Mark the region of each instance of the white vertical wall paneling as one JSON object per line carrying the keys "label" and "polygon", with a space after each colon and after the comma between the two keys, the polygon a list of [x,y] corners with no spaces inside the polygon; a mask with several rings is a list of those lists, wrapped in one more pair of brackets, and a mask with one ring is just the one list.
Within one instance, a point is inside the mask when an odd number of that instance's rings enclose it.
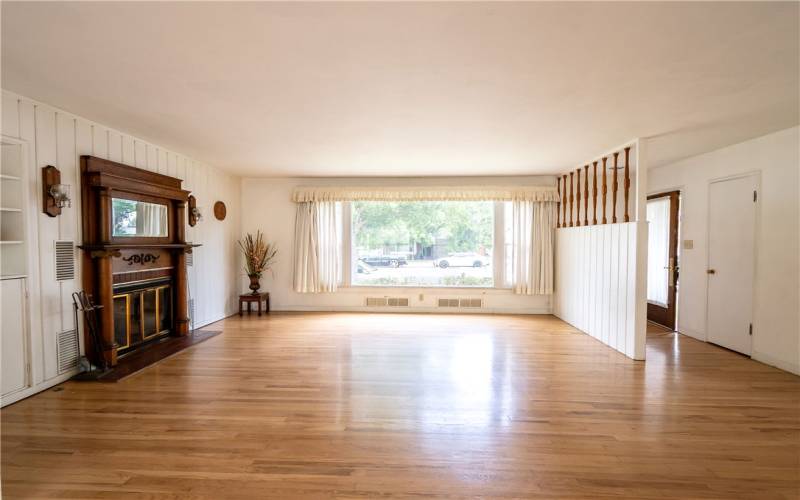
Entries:
{"label": "white vertical wall paneling", "polygon": [[122,158],[121,162],[128,165],[136,166],[135,161],[135,148],[134,141],[132,137],[126,135],[122,135],[121,140],[122,154]]}
{"label": "white vertical wall paneling", "polygon": [[136,162],[132,165],[143,169],[147,169],[147,149],[146,144],[141,141],[134,139],[134,162]]}
{"label": "white vertical wall paneling", "polygon": [[[39,229],[40,251],[39,267],[40,271],[42,312],[44,372],[46,378],[51,378],[57,375],[56,342],[56,335],[61,325],[61,309],[60,289],[55,282],[54,241],[58,236],[58,219],[43,215],[39,219]],[[35,170],[37,177],[41,177],[40,168],[47,165],[57,165],[56,146],[55,112],[49,107],[36,105],[34,118],[36,130],[36,155],[37,166]],[[40,204],[34,213],[42,213]]]}
{"label": "white vertical wall paneling", "polygon": [[[61,172],[62,182],[72,186],[71,194],[73,207],[79,206],[79,197],[75,195],[79,191],[79,170],[77,166],[75,119],[71,116],[60,113],[56,113],[57,166]],[[65,331],[73,328],[75,323],[71,303],[71,294],[76,289],[74,280],[58,282],[61,307],[60,331]],[[78,223],[75,210],[63,210],[62,215],[57,218],[59,226],[59,239],[75,240],[76,233],[75,229]]]}
{"label": "white vertical wall paneling", "polygon": [[156,147],[145,143],[146,159],[146,169],[150,171],[157,172],[157,155],[158,151]]}
{"label": "white vertical wall paneling", "polygon": [[19,100],[14,96],[3,94],[2,101],[2,134],[10,137],[19,138],[20,134],[19,125]]}
{"label": "white vertical wall paneling", "polygon": [[[238,276],[235,270],[235,256],[228,249],[239,235],[239,200],[241,187],[239,179],[199,162],[192,162],[184,157],[106,127],[7,91],[2,91],[2,131],[4,135],[24,141],[26,145],[26,186],[30,217],[27,222],[29,259],[28,272],[32,364],[31,377],[36,392],[62,380],[65,375],[59,375],[56,354],[57,332],[74,327],[71,293],[81,287],[81,251],[76,251],[76,277],[73,281],[55,282],[54,255],[55,239],[71,239],[81,244],[80,197],[80,155],[92,155],[110,159],[187,179],[187,174],[192,170],[194,184],[200,183],[204,192],[201,199],[204,205],[212,195],[226,202],[229,216],[222,223],[211,217],[201,222],[193,240],[204,245],[207,238],[213,251],[220,250],[215,256],[194,264],[193,273],[204,277],[204,289],[201,294],[195,293],[197,310],[202,313],[203,322],[196,322],[197,327],[234,313],[236,305],[231,295],[238,284]],[[62,181],[71,185],[72,207],[64,209],[59,217],[52,218],[42,213],[41,167],[54,164],[61,171]],[[184,189],[193,189],[185,183]]]}
{"label": "white vertical wall paneling", "polygon": [[164,149],[159,149],[157,159],[158,173],[168,175],[168,170],[167,151],[163,150]]}
{"label": "white vertical wall paneling", "polygon": [[95,125],[92,127],[93,131],[93,155],[97,157],[107,159],[108,157],[108,130],[101,126]]}
{"label": "white vertical wall paneling", "polygon": [[[643,352],[637,352],[635,320],[636,278],[633,265],[637,258],[636,238],[638,222],[583,227],[563,228],[557,231],[556,254],[558,287],[555,297],[555,310],[557,316],[605,344],[634,359],[643,359]],[[592,259],[593,254],[602,254],[602,258]]]}
{"label": "white vertical wall paneling", "polygon": [[115,131],[109,130],[107,131],[108,137],[108,159],[112,161],[119,162],[123,162],[122,157],[122,140],[120,134]]}
{"label": "white vertical wall paneling", "polygon": [[[43,347],[44,339],[42,303],[39,299],[41,290],[41,284],[38,272],[40,249],[38,226],[35,222],[36,218],[32,216],[27,222],[28,249],[29,253],[28,264],[29,318],[31,329],[31,368],[32,382],[35,386],[45,380]],[[19,138],[27,143],[26,151],[28,200],[32,213],[39,214],[41,201],[41,176],[37,167],[36,152],[36,135],[35,110],[33,102],[18,100],[18,124]],[[4,123],[3,130],[7,129]]]}

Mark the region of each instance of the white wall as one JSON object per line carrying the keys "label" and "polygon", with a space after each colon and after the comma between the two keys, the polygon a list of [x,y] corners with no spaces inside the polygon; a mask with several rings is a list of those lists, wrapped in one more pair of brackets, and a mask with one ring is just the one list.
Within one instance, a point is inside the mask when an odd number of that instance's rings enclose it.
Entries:
{"label": "white wall", "polygon": [[[196,302],[196,327],[215,321],[235,312],[236,266],[235,241],[238,237],[240,207],[238,178],[184,156],[50,106],[3,90],[2,95],[2,135],[23,141],[28,151],[27,157],[29,212],[33,218],[28,236],[31,255],[28,284],[33,355],[32,378],[35,388],[41,388],[61,379],[56,362],[56,333],[74,328],[74,320],[71,293],[81,288],[79,249],[76,253],[77,276],[73,281],[55,282],[54,261],[54,240],[71,239],[81,244],[80,206],[80,155],[92,155],[184,179],[183,188],[192,191],[198,200],[198,205],[205,208],[205,219],[194,228],[187,228],[187,239],[204,245],[194,253],[194,267],[190,269],[190,291]],[[71,184],[72,208],[64,208],[60,217],[52,218],[42,213],[41,186],[41,167],[54,164],[61,172],[62,183]],[[217,221],[210,210],[215,200],[223,200],[228,206],[228,218],[223,222]]]}
{"label": "white wall", "polygon": [[757,217],[754,322],[752,358],[800,374],[800,257],[799,237],[800,207],[798,187],[800,167],[800,128],[794,127],[649,171],[648,190],[650,194],[675,189],[681,189],[682,240],[693,240],[694,248],[690,250],[681,249],[679,290],[678,325],[681,332],[706,341],[707,247],[708,188],[711,180],[748,172],[759,172],[761,179]]}
{"label": "white wall", "polygon": [[[379,185],[383,186],[446,185],[553,185],[556,178],[548,176],[528,177],[403,178],[280,178],[242,179],[242,204],[248,208],[242,215],[242,233],[261,230],[268,240],[277,243],[279,254],[273,277],[268,272],[262,280],[262,289],[270,292],[271,306],[274,310],[363,310],[366,296],[376,296],[409,297],[410,308],[402,310],[439,312],[436,302],[439,297],[480,297],[484,299],[484,308],[476,312],[547,313],[551,313],[551,298],[547,296],[515,296],[510,290],[429,288],[376,288],[356,287],[323,294],[300,294],[293,291],[292,261],[293,257],[295,205],[290,199],[293,188],[299,186],[355,185],[360,186]],[[241,291],[246,291],[248,282],[240,268]]]}

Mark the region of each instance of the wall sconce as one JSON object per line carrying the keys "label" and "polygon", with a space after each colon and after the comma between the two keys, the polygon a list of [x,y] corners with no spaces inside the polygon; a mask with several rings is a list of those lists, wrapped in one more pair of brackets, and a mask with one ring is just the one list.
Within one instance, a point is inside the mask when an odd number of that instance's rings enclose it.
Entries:
{"label": "wall sconce", "polygon": [[42,168],[43,206],[43,212],[51,217],[55,217],[61,214],[62,208],[71,207],[70,186],[66,184],[61,183],[60,171],[54,166],[49,165]]}
{"label": "wall sconce", "polygon": [[198,222],[204,220],[200,209],[196,205],[196,198],[191,194],[188,199],[188,222],[191,227],[194,227]]}

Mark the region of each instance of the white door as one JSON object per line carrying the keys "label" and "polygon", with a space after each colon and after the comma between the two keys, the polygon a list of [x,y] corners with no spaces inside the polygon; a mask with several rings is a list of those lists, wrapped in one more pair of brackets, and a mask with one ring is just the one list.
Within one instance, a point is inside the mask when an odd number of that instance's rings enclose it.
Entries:
{"label": "white door", "polygon": [[751,354],[755,245],[755,232],[757,177],[753,175],[713,182],[709,186],[709,207],[708,292],[708,341],[747,355]]}
{"label": "white door", "polygon": [[0,282],[0,294],[2,298],[2,325],[0,325],[0,350],[0,387],[4,396],[20,390],[28,386],[27,375],[27,356],[26,335],[24,317],[25,306],[24,299],[25,288],[24,279],[5,279]]}

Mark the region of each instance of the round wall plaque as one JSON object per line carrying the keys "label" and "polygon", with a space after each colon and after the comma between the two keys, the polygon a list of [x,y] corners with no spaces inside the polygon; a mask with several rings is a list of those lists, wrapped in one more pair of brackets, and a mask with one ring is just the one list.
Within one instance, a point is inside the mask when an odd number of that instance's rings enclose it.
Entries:
{"label": "round wall plaque", "polygon": [[227,211],[226,206],[223,201],[217,201],[214,205],[214,214],[217,219],[221,221],[225,219]]}

